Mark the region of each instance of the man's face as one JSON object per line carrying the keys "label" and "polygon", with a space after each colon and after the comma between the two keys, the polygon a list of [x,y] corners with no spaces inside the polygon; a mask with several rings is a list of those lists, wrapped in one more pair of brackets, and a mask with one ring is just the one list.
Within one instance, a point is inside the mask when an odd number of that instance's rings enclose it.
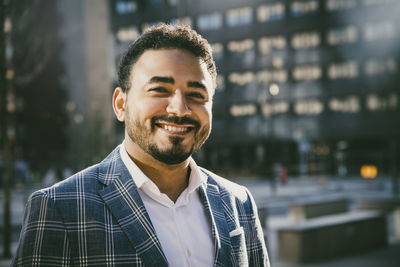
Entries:
{"label": "man's face", "polygon": [[139,58],[132,68],[131,79],[131,88],[127,91],[125,111],[126,138],[130,138],[142,150],[158,160],[167,164],[174,164],[181,163],[194,153],[207,139],[211,130],[213,85],[212,78],[207,69],[206,64],[188,51],[176,49],[165,49],[161,50],[147,50]]}

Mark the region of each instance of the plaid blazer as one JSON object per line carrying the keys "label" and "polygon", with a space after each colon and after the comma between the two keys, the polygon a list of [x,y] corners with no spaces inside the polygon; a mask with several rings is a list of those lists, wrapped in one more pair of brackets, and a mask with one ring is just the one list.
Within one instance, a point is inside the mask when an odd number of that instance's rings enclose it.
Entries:
{"label": "plaid blazer", "polygon": [[[152,267],[169,266],[150,218],[140,197],[136,186],[121,158],[117,147],[103,162],[86,169],[51,187],[36,192],[31,195],[27,204],[18,248],[13,262],[13,266],[145,266]],[[247,189],[202,169],[208,175],[207,184],[200,187],[199,192],[210,223],[215,249],[214,266],[269,266],[269,260],[254,200]]]}

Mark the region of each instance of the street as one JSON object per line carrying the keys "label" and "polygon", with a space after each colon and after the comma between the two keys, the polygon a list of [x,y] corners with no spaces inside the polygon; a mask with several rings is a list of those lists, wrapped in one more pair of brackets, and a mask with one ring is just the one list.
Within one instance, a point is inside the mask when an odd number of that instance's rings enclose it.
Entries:
{"label": "street", "polygon": [[[347,198],[350,203],[350,211],[355,211],[357,201],[362,199],[383,198],[390,198],[392,194],[391,180],[386,177],[379,177],[374,180],[366,180],[359,177],[349,177],[345,178],[331,177],[324,177],[290,177],[288,183],[272,186],[268,180],[252,178],[253,179],[235,179],[234,181],[246,186],[251,192],[257,204],[267,206],[268,213],[267,228],[267,235],[269,254],[274,266],[290,266],[277,262],[277,242],[276,231],[281,225],[290,224],[287,214],[289,205],[295,201],[307,199],[319,200]],[[12,237],[12,250],[15,251],[17,244],[26,201],[31,192],[40,188],[40,185],[33,188],[26,188],[22,190],[13,190],[11,204],[13,232]],[[389,242],[397,244],[399,240],[395,240],[393,232],[393,226],[391,220],[389,220]],[[0,211],[0,225],[3,226],[3,208]],[[0,266],[9,266],[10,260],[0,262]],[[1,206],[3,207],[3,196],[1,192],[0,197]],[[0,251],[2,251],[3,240],[0,237]]]}

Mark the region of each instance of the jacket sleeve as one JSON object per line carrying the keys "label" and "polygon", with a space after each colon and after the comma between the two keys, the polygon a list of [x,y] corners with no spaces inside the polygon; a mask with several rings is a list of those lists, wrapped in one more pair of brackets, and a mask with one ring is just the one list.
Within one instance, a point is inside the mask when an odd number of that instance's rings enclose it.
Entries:
{"label": "jacket sleeve", "polygon": [[31,195],[28,201],[25,212],[24,219],[17,251],[13,261],[13,266],[69,266],[72,264],[70,260],[71,253],[66,229],[61,217],[55,205],[55,201],[51,198],[43,191],[37,191]]}
{"label": "jacket sleeve", "polygon": [[270,263],[268,254],[266,246],[263,232],[261,224],[259,219],[258,214],[257,208],[254,200],[250,192],[246,189],[248,197],[251,207],[251,211],[253,215],[254,220],[252,220],[253,225],[252,226],[253,231],[251,231],[249,244],[247,246],[249,261],[249,266],[261,266],[270,267]]}

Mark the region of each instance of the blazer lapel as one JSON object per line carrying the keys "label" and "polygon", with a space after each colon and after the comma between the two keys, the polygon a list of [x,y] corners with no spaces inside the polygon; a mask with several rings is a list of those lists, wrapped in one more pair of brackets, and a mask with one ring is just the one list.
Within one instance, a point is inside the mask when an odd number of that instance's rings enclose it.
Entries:
{"label": "blazer lapel", "polygon": [[106,187],[98,192],[111,212],[118,221],[122,229],[127,234],[128,238],[140,256],[145,266],[167,266],[168,264],[148,214],[137,190],[137,188],[127,169],[121,160],[118,147],[110,155],[106,160],[100,163],[104,165],[100,170],[99,179]]}
{"label": "blazer lapel", "polygon": [[[208,182],[207,185],[201,185],[199,190],[205,210],[210,222],[212,234],[214,242],[215,248],[215,257],[214,266],[231,266],[231,247],[230,242],[229,231],[225,215],[219,190],[217,186]],[[208,181],[211,179],[208,175]]]}

